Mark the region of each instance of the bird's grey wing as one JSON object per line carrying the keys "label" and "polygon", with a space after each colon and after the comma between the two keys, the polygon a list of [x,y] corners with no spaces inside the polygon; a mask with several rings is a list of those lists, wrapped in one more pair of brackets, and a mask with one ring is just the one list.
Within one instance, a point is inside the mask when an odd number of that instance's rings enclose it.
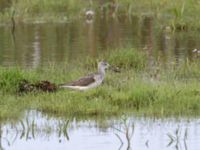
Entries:
{"label": "bird's grey wing", "polygon": [[95,82],[95,80],[94,75],[89,75],[84,77],[77,79],[79,80],[72,81],[66,84],[66,85],[73,86],[87,86],[94,82]]}

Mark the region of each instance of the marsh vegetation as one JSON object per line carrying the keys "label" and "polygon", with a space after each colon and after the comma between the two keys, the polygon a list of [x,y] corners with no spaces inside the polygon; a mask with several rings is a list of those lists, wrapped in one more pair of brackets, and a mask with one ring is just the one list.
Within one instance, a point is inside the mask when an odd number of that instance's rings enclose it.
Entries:
{"label": "marsh vegetation", "polygon": [[176,1],[170,0],[169,1],[163,0],[145,0],[141,1],[131,0],[104,0],[106,1],[98,0],[89,0],[85,1],[79,0],[61,0],[57,2],[53,0],[28,0],[6,1],[4,0],[0,2],[1,6],[0,11],[0,19],[5,22],[9,23],[13,15],[16,22],[33,22],[37,23],[52,22],[68,22],[75,19],[84,18],[86,10],[90,10],[94,11],[96,16],[103,16],[109,19],[109,17],[119,19],[125,16],[131,18],[135,16],[148,16],[152,17],[156,19],[158,24],[165,26],[170,26],[174,29],[179,29],[184,30],[198,28],[199,24],[198,20],[199,8],[199,1],[195,0],[184,1],[180,0]]}
{"label": "marsh vegetation", "polygon": [[34,69],[23,69],[19,67],[1,67],[0,72],[1,102],[0,109],[1,119],[17,116],[25,110],[30,109],[34,109],[55,114],[70,115],[118,115],[124,112],[133,112],[145,115],[163,116],[174,115],[198,115],[200,112],[199,98],[200,94],[198,80],[200,75],[198,62],[188,62],[187,60],[181,64],[173,64],[163,67],[160,63],[155,61],[154,67],[147,65],[146,60],[146,55],[143,53],[130,48],[124,49],[117,49],[110,53],[106,53],[98,59],[105,58],[111,64],[120,67],[120,72],[116,72],[108,71],[104,83],[98,87],[84,92],[62,89],[52,93],[46,92],[34,92],[22,94],[17,93],[19,82],[24,79],[25,79],[34,83],[40,80],[48,80],[54,83],[58,84],[64,81],[69,81],[89,72],[96,70],[96,61],[89,57],[86,62],[81,61],[72,68],[66,66],[68,65],[61,66],[54,64],[47,66]]}

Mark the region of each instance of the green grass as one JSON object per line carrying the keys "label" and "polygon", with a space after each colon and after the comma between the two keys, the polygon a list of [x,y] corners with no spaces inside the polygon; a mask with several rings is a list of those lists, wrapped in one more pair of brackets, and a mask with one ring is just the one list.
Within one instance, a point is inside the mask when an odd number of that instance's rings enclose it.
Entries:
{"label": "green grass", "polygon": [[0,14],[0,18],[5,21],[9,21],[9,19],[12,15],[14,11],[15,13],[15,21],[18,22],[44,22],[52,22],[53,20],[65,22],[70,20],[69,19],[74,17],[78,17],[78,14],[81,13],[82,9],[85,8],[88,3],[85,2],[80,0],[61,0],[57,1],[53,0],[17,0],[19,1],[14,1],[10,2],[10,7],[8,7],[4,8]]}
{"label": "green grass", "polygon": [[[19,95],[16,93],[18,82],[22,79],[26,79],[32,82],[36,82],[38,80],[50,80],[50,81],[58,84],[73,79],[75,79],[81,75],[96,69],[96,60],[88,59],[88,62],[84,63],[82,61],[74,67],[68,66],[64,66],[51,65],[44,68],[30,69],[23,69],[18,67],[6,68],[0,68],[0,94],[0,118],[3,119],[15,118],[21,116],[26,109],[35,109],[47,113],[69,116],[105,116],[118,115],[129,112],[132,112],[143,115],[164,116],[179,115],[183,116],[187,115],[200,116],[200,86],[198,78],[200,74],[198,62],[186,62],[178,66],[173,65],[164,69],[160,64],[154,67],[148,68],[145,64],[146,57],[143,52],[139,52],[134,49],[127,48],[119,50],[115,50],[110,54],[103,55],[112,65],[120,66],[122,73],[116,73],[108,70],[103,84],[96,88],[84,92],[65,89],[61,89],[54,93],[36,92]],[[88,65],[89,61],[94,65]]]}
{"label": "green grass", "polygon": [[84,18],[84,11],[89,8],[94,10],[96,16],[104,14],[106,18],[113,17],[119,19],[122,17],[126,17],[130,19],[133,16],[143,17],[144,16],[149,16],[153,18],[158,21],[159,25],[161,24],[165,26],[171,26],[175,29],[176,28],[180,29],[183,28],[198,28],[200,23],[198,20],[200,12],[198,0],[162,0],[145,0],[141,1],[131,0],[115,0],[114,2],[115,9],[112,8],[113,5],[111,1],[108,0],[103,3],[93,0],[61,0],[57,1],[53,0],[20,0],[16,1],[12,1],[6,3],[5,1],[0,2],[0,4],[2,3],[0,14],[0,21],[9,23],[14,10],[15,12],[15,21],[18,22],[66,22],[71,20],[75,18]]}

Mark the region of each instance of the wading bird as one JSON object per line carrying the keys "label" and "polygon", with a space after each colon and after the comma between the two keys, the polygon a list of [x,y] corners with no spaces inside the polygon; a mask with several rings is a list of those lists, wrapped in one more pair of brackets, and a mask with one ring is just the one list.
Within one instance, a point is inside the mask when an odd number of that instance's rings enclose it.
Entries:
{"label": "wading bird", "polygon": [[101,84],[104,79],[105,74],[105,70],[110,66],[107,62],[103,61],[100,61],[98,64],[98,71],[94,73],[89,74],[89,75],[82,77],[77,80],[72,81],[68,83],[60,84],[59,87],[66,88],[81,90],[86,90],[97,86]]}

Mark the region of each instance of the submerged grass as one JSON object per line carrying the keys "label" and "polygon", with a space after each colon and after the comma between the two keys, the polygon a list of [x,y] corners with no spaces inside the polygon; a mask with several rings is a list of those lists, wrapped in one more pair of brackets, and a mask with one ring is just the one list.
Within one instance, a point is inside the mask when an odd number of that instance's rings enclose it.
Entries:
{"label": "submerged grass", "polygon": [[[87,72],[97,69],[95,65],[88,65],[81,62],[73,68],[64,66],[50,65],[49,67],[34,69],[22,69],[18,67],[6,68],[0,67],[0,118],[3,119],[17,117],[26,109],[35,109],[44,112],[62,115],[89,115],[87,116],[96,115],[117,115],[126,112],[133,112],[141,114],[158,116],[177,115],[200,115],[200,94],[199,75],[200,75],[198,62],[189,62],[187,61],[181,65],[173,65],[168,68],[163,69],[163,66],[156,66],[156,76],[154,67],[148,68],[145,64],[146,57],[143,52],[139,52],[135,49],[127,48],[126,49],[116,50],[105,56],[110,63],[120,67],[121,71],[119,74],[108,70],[104,83],[98,87],[84,92],[65,89],[61,89],[54,93],[35,92],[19,95],[16,93],[18,82],[23,79],[35,82],[38,80],[50,80],[51,82],[60,83],[74,79]],[[95,64],[95,60],[90,59],[89,62]]]}

